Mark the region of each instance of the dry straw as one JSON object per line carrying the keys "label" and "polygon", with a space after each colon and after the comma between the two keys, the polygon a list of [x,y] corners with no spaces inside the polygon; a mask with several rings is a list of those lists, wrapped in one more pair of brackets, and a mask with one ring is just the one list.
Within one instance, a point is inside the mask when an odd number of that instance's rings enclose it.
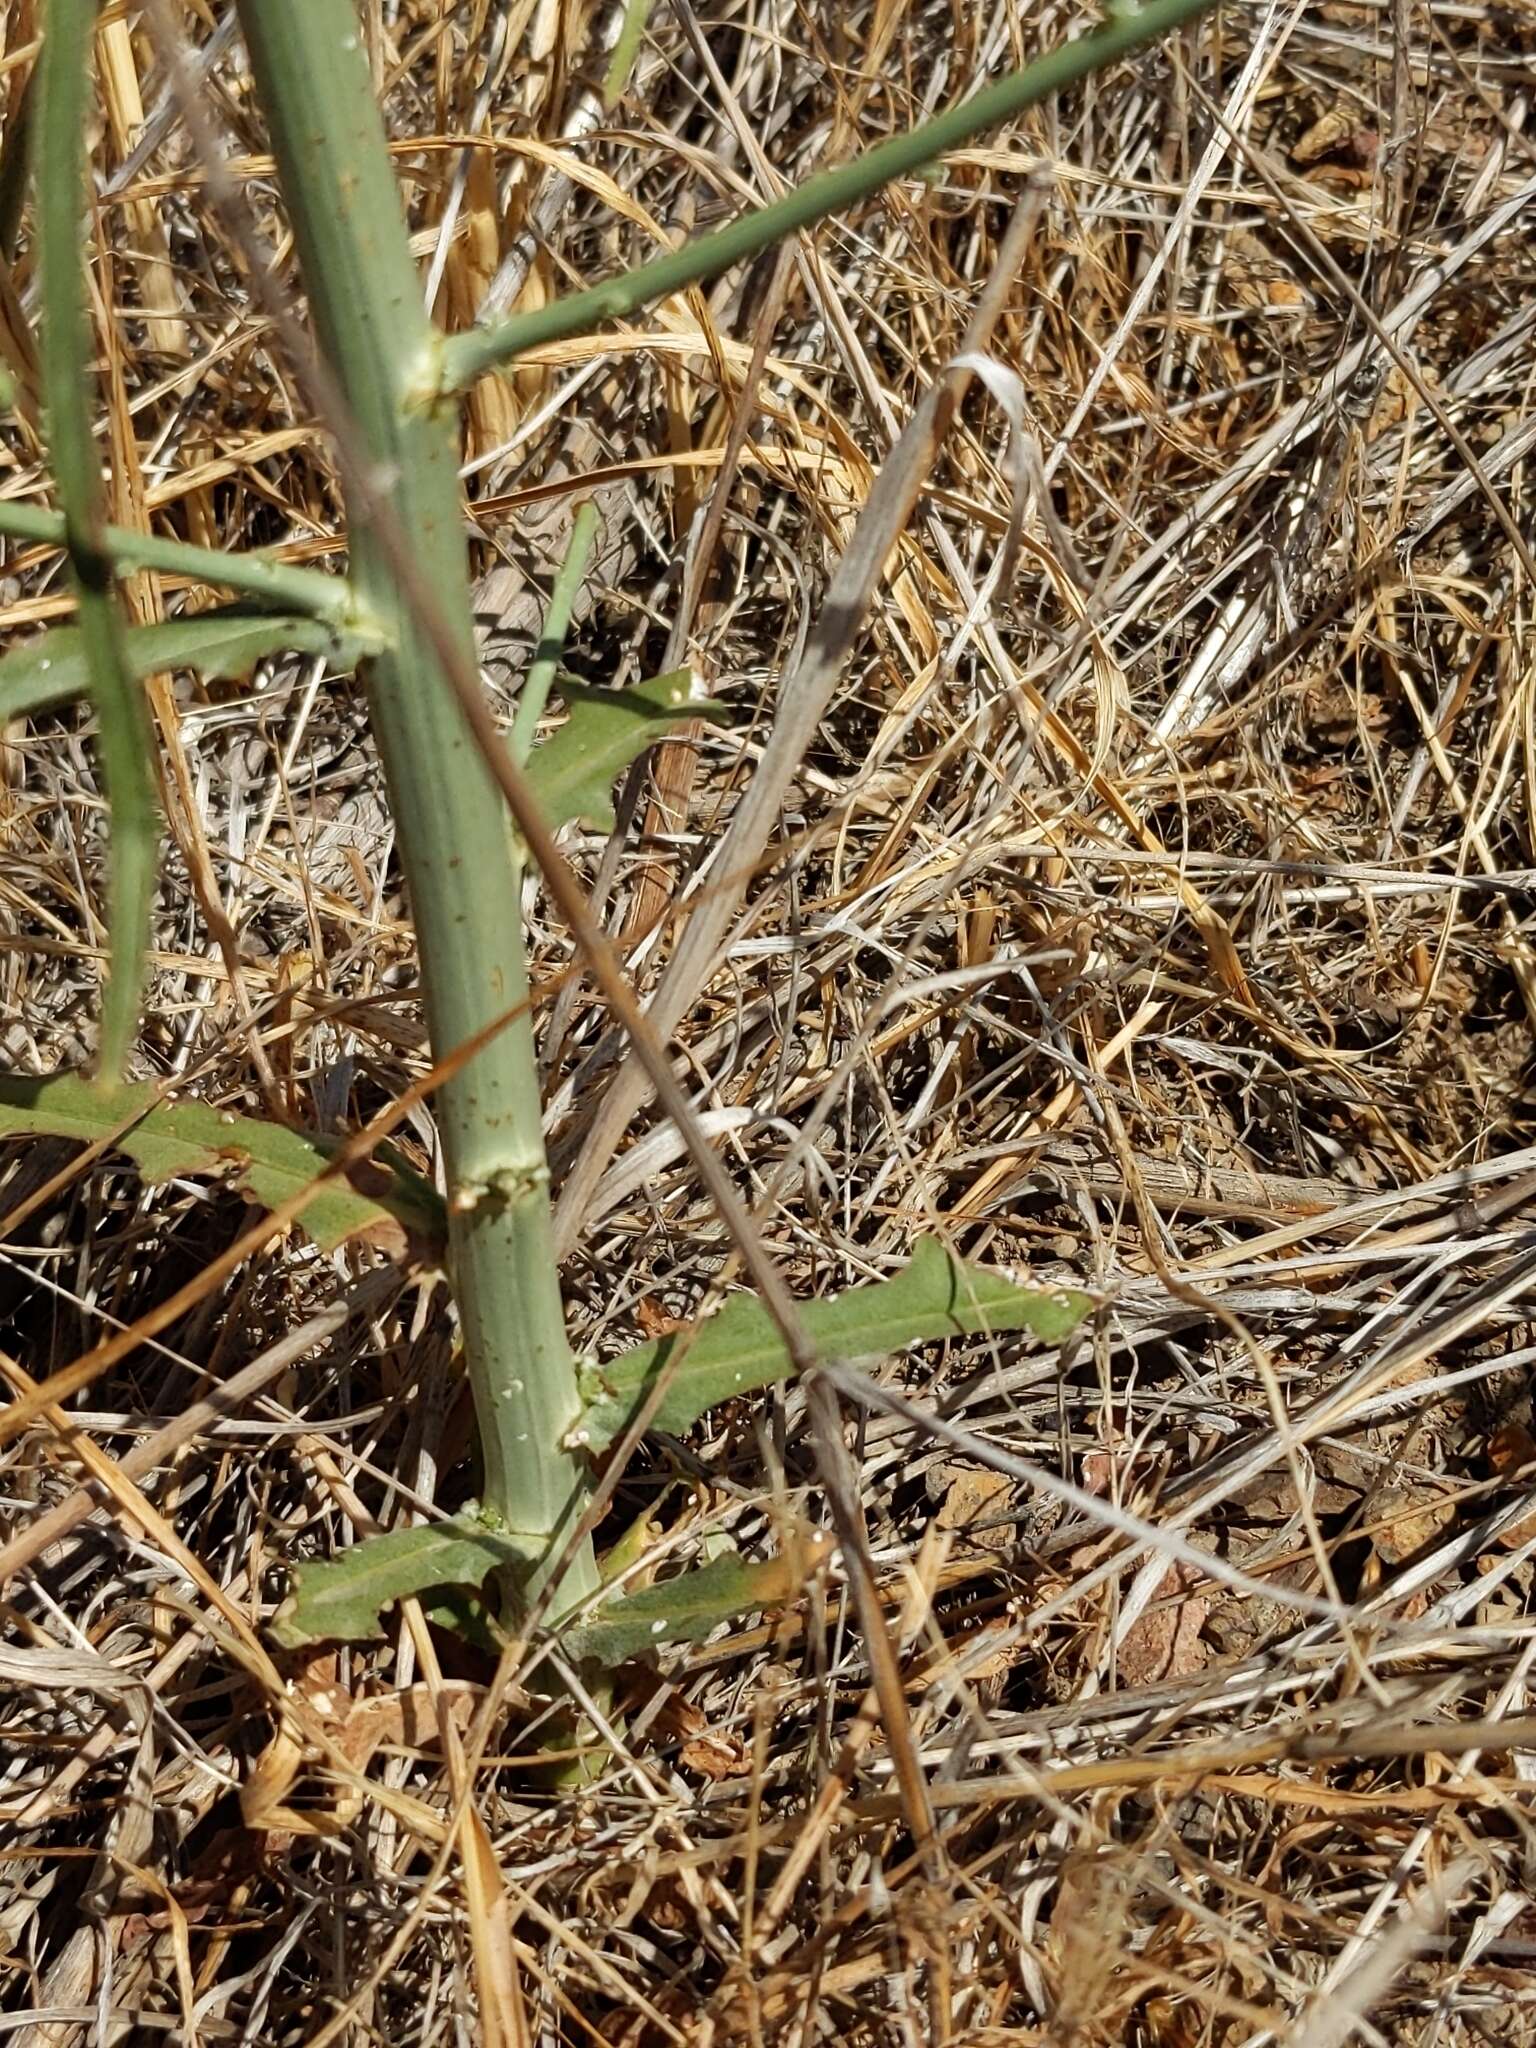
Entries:
{"label": "dry straw", "polygon": [[[1533,1984],[1528,1869],[1531,1372],[1529,401],[1536,323],[1528,8],[1228,6],[1151,42],[1117,9],[1098,69],[957,121],[935,165],[901,139],[1092,27],[1072,10],[568,8],[513,0],[124,8],[0,6],[0,353],[6,372],[4,1063],[36,1076],[119,1058],[145,1089],[87,1128],[65,1098],[5,1094],[5,1363],[0,1962],[19,2040],[662,2042],[1184,2044],[1521,2038]],[[433,1528],[484,1544],[471,1493],[528,1482],[514,1439],[475,1429],[504,1330],[581,1361],[544,1441],[543,1592],[449,1632],[428,1585],[348,1642],[284,1650],[273,1623],[298,1565]],[[582,701],[688,667],[732,719],[691,723],[658,764],[615,750],[550,845],[547,808],[520,839],[465,727],[426,721],[424,681],[480,657],[494,732],[583,746]],[[786,1358],[858,1348],[823,1312],[908,1273],[915,1250],[990,1277],[970,1331],[785,1384]],[[296,183],[298,80],[333,107],[343,73],[306,41],[342,24],[357,123],[388,123],[355,214]],[[330,1175],[284,1200],[235,1143],[167,1156],[151,1102],[170,1096],[325,1139]],[[539,1193],[440,1281],[442,1204],[512,1171]],[[1092,1294],[1077,1334],[1044,1343],[998,1327],[1014,1279]],[[679,1617],[686,1571],[757,1574],[685,1644],[635,1651],[633,1627]],[[730,225],[883,144],[894,174],[792,202],[783,256]],[[601,515],[567,630],[516,712],[584,501]],[[445,933],[470,896],[497,1000],[446,995]],[[733,1324],[675,1329],[730,1296],[762,1375],[723,1403]],[[434,885],[419,820],[434,810],[479,849]],[[1023,387],[1017,420],[993,393],[945,366],[981,348]],[[628,1615],[629,1639],[543,1625],[608,1573],[587,1628]],[[397,318],[375,390],[352,360],[391,291]],[[511,1121],[455,1126],[491,1058]],[[653,1024],[648,1066],[626,1038],[621,973]],[[156,744],[118,740],[102,673]],[[516,355],[452,411],[431,396]],[[341,1193],[352,1221],[338,1238],[306,1212]],[[788,1329],[745,1299],[753,1267]],[[479,589],[456,610],[466,532]]]}

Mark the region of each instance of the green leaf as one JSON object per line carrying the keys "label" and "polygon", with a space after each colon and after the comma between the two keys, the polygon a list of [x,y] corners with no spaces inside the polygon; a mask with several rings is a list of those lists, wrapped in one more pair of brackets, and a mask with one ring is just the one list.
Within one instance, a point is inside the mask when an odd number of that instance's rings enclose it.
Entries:
{"label": "green leaf", "polygon": [[495,1528],[473,1511],[447,1521],[399,1530],[366,1539],[336,1558],[298,1565],[293,1590],[271,1623],[271,1633],[283,1647],[295,1648],[326,1640],[366,1641],[381,1633],[381,1611],[402,1598],[444,1586],[479,1587],[496,1568],[508,1567],[525,1572],[542,1551],[543,1542]]}
{"label": "green leaf", "polygon": [[[914,1342],[1023,1328],[1049,1343],[1065,1338],[1089,1310],[1088,1297],[1072,1291],[1021,1286],[1003,1274],[957,1261],[936,1238],[920,1241],[907,1267],[897,1275],[800,1308],[802,1325],[821,1358],[850,1360],[881,1355]],[[651,1426],[677,1435],[714,1404],[788,1377],[793,1365],[777,1327],[756,1297],[741,1293],[697,1330],[663,1395]],[[646,1343],[601,1367],[587,1366],[581,1376],[583,1412],[570,1439],[600,1453],[620,1435],[685,1332]]]}
{"label": "green leaf", "polygon": [[453,1634],[495,1658],[506,1646],[508,1639],[507,1631],[498,1623],[484,1600],[471,1588],[464,1586],[437,1587],[422,1604],[425,1617],[430,1624]]}
{"label": "green leaf", "polygon": [[[362,636],[339,633],[312,617],[232,606],[128,629],[124,635],[124,667],[135,682],[157,672],[192,669],[210,680],[244,680],[259,660],[280,652],[329,656],[342,668],[352,668],[372,647]],[[86,647],[78,625],[58,625],[0,657],[0,719],[9,720],[36,713],[84,694],[91,682]]]}
{"label": "green leaf", "polygon": [[698,1641],[707,1638],[719,1624],[737,1615],[782,1605],[798,1596],[805,1573],[795,1563],[807,1564],[823,1554],[826,1544],[808,1547],[805,1560],[795,1561],[782,1557],[751,1564],[733,1555],[640,1590],[603,1600],[579,1619],[556,1627],[562,1651],[574,1661],[595,1663],[607,1668],[665,1642]]}
{"label": "green leaf", "polygon": [[[481,1605],[467,1595],[501,1567],[523,1575],[543,1556],[544,1539],[503,1530],[473,1508],[450,1520],[371,1537],[336,1558],[296,1566],[293,1589],[270,1624],[272,1634],[283,1647],[295,1648],[326,1640],[364,1641],[380,1634],[382,1610],[403,1598],[427,1592],[439,1594],[429,1605],[430,1617],[484,1642],[495,1642],[495,1631]],[[829,1550],[829,1540],[817,1534],[796,1554],[748,1564],[734,1554],[633,1593],[612,1595],[554,1629],[563,1652],[574,1661],[612,1665],[666,1642],[702,1640],[732,1616],[783,1605],[798,1595],[806,1574]]]}
{"label": "green leaf", "polygon": [[532,754],[525,773],[552,830],[579,816],[601,831],[613,828],[612,783],[635,757],[677,725],[696,718],[726,723],[733,715],[727,705],[693,695],[693,670],[683,667],[621,691],[586,687],[561,678],[561,694],[570,710],[566,722]]}
{"label": "green leaf", "polygon": [[[0,1077],[0,1134],[37,1133],[108,1146],[131,1157],[151,1184],[181,1175],[211,1175],[235,1180],[268,1208],[278,1207],[318,1180],[337,1145],[262,1120],[221,1112],[195,1102],[166,1102],[151,1083],[105,1085],[72,1073],[45,1078]],[[323,1251],[392,1218],[427,1244],[440,1245],[446,1232],[441,1203],[434,1191],[405,1168],[370,1163],[366,1195],[340,1175],[318,1187],[297,1220]]]}
{"label": "green leaf", "polygon": [[596,507],[590,501],[575,507],[567,550],[554,583],[541,634],[531,665],[520,689],[509,739],[511,753],[520,768],[526,766],[559,664],[575,604],[600,523]]}

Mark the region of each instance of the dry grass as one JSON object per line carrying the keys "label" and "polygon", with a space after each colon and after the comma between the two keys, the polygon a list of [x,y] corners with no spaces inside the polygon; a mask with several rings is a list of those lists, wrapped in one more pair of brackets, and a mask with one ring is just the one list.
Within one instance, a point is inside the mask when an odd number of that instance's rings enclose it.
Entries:
{"label": "dry grass", "polygon": [[[775,1253],[805,1295],[882,1272],[935,1227],[977,1257],[1092,1286],[1102,1306],[1067,1356],[998,1344],[892,1361],[840,1390],[889,1640],[864,1641],[838,1564],[777,1615],[624,1674],[612,1744],[581,1791],[549,1790],[529,1683],[406,1615],[380,1650],[273,1664],[260,1634],[289,1564],[469,1492],[469,1422],[442,1288],[373,1251],[275,1243],[5,1454],[6,1559],[79,1483],[82,1439],[112,1460],[97,1512],[9,1576],[0,1662],[0,1998],[17,2041],[801,2043],[1484,2043],[1536,2036],[1531,1775],[1530,1679],[1533,1168],[1531,449],[1536,340],[1531,5],[1239,5],[767,264],[477,392],[464,445],[492,680],[511,683],[575,493],[600,489],[607,551],[572,661],[618,683],[689,651],[749,723],[669,745],[629,788],[614,842],[569,842],[646,987],[679,948],[692,893],[743,892],[744,914],[683,1001],[686,1072]],[[614,21],[551,4],[370,0],[363,12],[443,320],[597,276],[926,111],[1076,25],[1071,8],[659,8],[621,115],[602,119],[581,54]],[[141,1068],[222,1106],[355,1129],[427,1068],[386,803],[355,686],[316,667],[153,687],[169,828]],[[109,15],[95,271],[117,519],[330,564],[340,552],[333,472],[211,207],[147,43]],[[871,478],[963,329],[1029,165],[1046,162],[1050,198],[992,347],[1018,374],[1043,476],[1012,579],[991,583],[1019,478],[1001,410],[973,388],[755,871],[708,868]],[[595,1119],[616,1050],[563,931],[533,903],[554,1158],[567,1179],[568,1295],[580,1343],[604,1353],[700,1302],[728,1249],[678,1140],[639,1111],[616,1158]],[[12,1143],[0,1259],[4,1353],[39,1380],[193,1281],[251,1220],[237,1195]],[[83,713],[7,733],[0,919],[7,1064],[36,1072],[89,1059],[103,941],[102,801]],[[642,1450],[617,1490],[606,1541],[646,1516],[654,1564],[826,1518],[795,1391]],[[283,237],[237,45],[202,4],[185,17],[214,53],[205,90],[262,233]],[[2,437],[8,497],[43,497],[24,227],[0,331],[22,398]],[[12,549],[3,590],[8,638],[68,610],[57,557]],[[32,0],[1,6],[9,155],[36,28]],[[207,601],[148,573],[127,588],[141,619]],[[910,1721],[886,1730],[869,1686],[894,1648]],[[933,1830],[893,1767],[911,1745]],[[429,1169],[433,1130],[419,1111],[404,1134]]]}

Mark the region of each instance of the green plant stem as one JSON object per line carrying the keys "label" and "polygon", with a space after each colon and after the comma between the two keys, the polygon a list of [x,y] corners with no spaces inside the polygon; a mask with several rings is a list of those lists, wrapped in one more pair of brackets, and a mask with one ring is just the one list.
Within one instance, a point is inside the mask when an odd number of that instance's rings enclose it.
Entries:
{"label": "green plant stem", "polygon": [[544,626],[530,669],[520,691],[510,736],[510,750],[519,767],[526,764],[557,670],[573,610],[599,524],[596,508],[588,501],[575,510],[567,553],[554,583]]}
{"label": "green plant stem", "polygon": [[104,1081],[116,1082],[136,1031],[144,952],[156,879],[157,818],[151,735],[140,692],[130,672],[101,509],[100,460],[92,429],[92,345],[81,258],[81,219],[86,203],[91,68],[97,0],[49,0],[37,73],[32,165],[37,197],[37,264],[43,320],[42,391],[61,514],[61,533],[76,587],[78,622],[99,723],[99,743],[111,815],[109,870],[109,973],[102,1020],[100,1066]]}
{"label": "green plant stem", "polygon": [[940,156],[1206,10],[1213,0],[1146,0],[1142,6],[1119,6],[1099,27],[997,81],[920,127],[892,137],[845,164],[817,174],[776,202],[606,282],[448,341],[443,349],[441,389],[463,389],[479,375],[535,347],[590,330],[716,274],[828,216],[856,204],[884,184],[917,171]]}
{"label": "green plant stem", "polygon": [[621,28],[603,82],[603,100],[606,108],[612,110],[623,96],[637,57],[654,0],[627,0]]}
{"label": "green plant stem", "polygon": [[[342,630],[359,623],[353,591],[347,579],[254,553],[236,553],[203,547],[104,523],[98,529],[99,548],[116,574],[145,569],[184,577],[191,581],[228,588],[313,617]],[[63,513],[0,498],[0,535],[43,546],[67,546],[67,524]]]}
{"label": "green plant stem", "polygon": [[[586,1465],[562,1443],[580,1407],[553,1249],[522,922],[523,869],[498,791],[467,728],[431,641],[412,612],[373,524],[367,489],[351,488],[348,507],[354,580],[361,600],[383,624],[391,646],[364,666],[372,717],[394,804],[434,1049],[442,1056],[516,1009],[518,1015],[436,1093],[448,1183],[450,1263],[481,1437],[485,1507],[550,1557],[558,1554],[586,1499]],[[391,512],[466,662],[474,660],[472,618],[459,505],[456,410],[448,401],[423,408],[411,398],[435,384],[441,340],[427,318],[352,0],[238,0],[238,8],[293,227],[321,350],[351,412],[350,431],[389,492]],[[590,1542],[584,1542],[558,1592],[565,1605],[598,1584]]]}

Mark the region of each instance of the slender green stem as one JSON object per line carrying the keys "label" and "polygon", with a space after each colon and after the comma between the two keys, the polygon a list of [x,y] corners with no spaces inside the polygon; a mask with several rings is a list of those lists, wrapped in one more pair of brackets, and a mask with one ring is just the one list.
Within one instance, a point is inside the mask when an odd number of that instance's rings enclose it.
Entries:
{"label": "slender green stem", "polygon": [[[237,591],[320,620],[342,631],[362,624],[348,580],[256,553],[236,553],[202,547],[105,523],[97,529],[100,549],[115,574],[147,569]],[[60,512],[0,498],[0,535],[27,542],[64,547],[67,542],[66,517]]]}
{"label": "slender green stem", "polygon": [[[580,1410],[554,1258],[522,921],[523,868],[498,790],[465,723],[437,653],[391,567],[391,554],[375,528],[369,489],[348,491],[353,576],[361,601],[384,625],[389,647],[364,666],[373,721],[392,796],[420,954],[432,1046],[442,1055],[517,1013],[436,1095],[448,1182],[451,1268],[480,1429],[486,1507],[554,1558],[579,1519],[588,1489],[585,1462],[562,1445]],[[436,383],[441,340],[427,318],[352,0],[238,0],[238,8],[293,227],[321,350],[350,412],[351,454],[390,482],[390,517],[410,542],[421,581],[437,596],[436,617],[468,663],[474,660],[473,626],[458,492],[456,408],[446,401],[422,408],[412,397]],[[589,1539],[580,1545],[559,1593],[563,1605],[594,1589],[598,1579]]]}
{"label": "slender green stem", "polygon": [[598,513],[593,505],[585,502],[575,512],[568,549],[553,587],[544,626],[530,669],[519,693],[510,739],[510,750],[520,767],[527,761],[557,671],[575,600],[580,590],[591,548],[598,529]]}
{"label": "slender green stem", "polygon": [[1100,27],[997,81],[917,129],[894,136],[845,164],[815,175],[781,199],[679,249],[596,286],[449,340],[443,349],[441,389],[463,389],[479,375],[539,345],[589,331],[724,270],[797,231],[857,203],[884,184],[907,175],[1205,10],[1213,0],[1146,0],[1142,6],[1118,6]]}
{"label": "slender green stem", "polygon": [[157,821],[151,733],[125,653],[125,626],[114,594],[112,561],[103,541],[99,456],[92,429],[92,348],[81,258],[81,219],[86,202],[91,62],[97,0],[49,0],[38,72],[32,165],[37,197],[37,262],[43,318],[42,386],[65,545],[76,587],[78,618],[100,730],[100,747],[111,816],[109,871],[109,975],[104,1006],[100,1063],[103,1080],[116,1082],[136,1031],[144,952],[156,879]]}
{"label": "slender green stem", "polygon": [[615,107],[626,89],[641,43],[654,0],[627,0],[621,27],[603,82],[603,101],[608,109]]}

